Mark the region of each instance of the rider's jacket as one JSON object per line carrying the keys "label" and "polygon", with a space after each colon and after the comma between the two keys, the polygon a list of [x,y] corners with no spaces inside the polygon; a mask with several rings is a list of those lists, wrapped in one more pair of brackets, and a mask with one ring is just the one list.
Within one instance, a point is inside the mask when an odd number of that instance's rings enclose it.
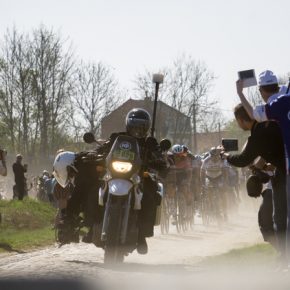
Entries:
{"label": "rider's jacket", "polygon": [[76,186],[79,182],[80,183],[82,187],[84,182],[87,186],[93,186],[97,184],[98,184],[99,174],[96,169],[96,161],[95,161],[97,153],[95,149],[90,151],[83,151],[76,154],[76,158],[74,164],[75,168],[79,171],[78,172],[75,179],[75,184]]}
{"label": "rider's jacket", "polygon": [[[140,153],[140,157],[142,161],[140,172],[141,182],[141,187],[144,194],[142,200],[142,206],[141,210],[139,214],[139,235],[149,237],[154,235],[154,227],[156,212],[156,206],[161,204],[161,196],[157,193],[158,189],[157,180],[154,178],[144,176],[143,172],[153,170],[158,172],[159,176],[165,178],[168,172],[168,164],[165,157],[162,153],[162,151],[159,145],[154,138],[155,142],[150,142],[150,151],[146,142],[146,138],[136,138],[139,145]],[[121,135],[125,135],[130,136],[127,132],[121,132],[119,133],[113,133],[110,137],[108,141],[98,148],[98,153],[106,157],[109,153],[117,137]]]}
{"label": "rider's jacket", "polygon": [[192,161],[192,167],[194,170],[198,170],[199,171],[201,167],[202,163],[202,161],[200,157],[201,156],[196,155],[194,156],[193,154]]}
{"label": "rider's jacket", "polygon": [[209,156],[205,158],[202,163],[201,170],[204,171],[206,176],[213,179],[219,177],[223,175],[223,172],[226,167],[226,166],[223,160],[219,158],[217,160],[210,156]]}
{"label": "rider's jacket", "polygon": [[174,164],[176,169],[192,169],[192,158],[189,154],[183,155],[174,154],[173,156]]}

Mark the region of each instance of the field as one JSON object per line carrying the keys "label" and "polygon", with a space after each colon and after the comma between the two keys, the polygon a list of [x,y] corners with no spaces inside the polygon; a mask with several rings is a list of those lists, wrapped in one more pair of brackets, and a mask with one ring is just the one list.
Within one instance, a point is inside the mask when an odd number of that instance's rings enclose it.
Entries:
{"label": "field", "polygon": [[8,201],[4,200],[0,201],[1,224],[0,225],[0,251],[13,251],[20,252],[27,249],[53,244],[55,235],[53,228],[54,217],[56,211],[50,204],[41,202],[31,199],[25,199],[22,201],[12,200]]}

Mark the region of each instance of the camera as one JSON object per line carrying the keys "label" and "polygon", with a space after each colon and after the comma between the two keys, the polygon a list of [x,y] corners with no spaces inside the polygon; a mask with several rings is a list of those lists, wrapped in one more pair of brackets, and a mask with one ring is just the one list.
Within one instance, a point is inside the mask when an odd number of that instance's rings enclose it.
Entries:
{"label": "camera", "polygon": [[270,181],[270,176],[266,173],[262,171],[259,169],[256,168],[252,170],[252,175],[251,175],[248,177],[246,186],[248,195],[251,197],[255,197],[256,198],[260,196],[262,192],[263,188],[263,184],[264,184]]}
{"label": "camera", "polygon": [[225,151],[225,152],[234,151],[238,151],[238,139],[224,139],[223,137],[222,141],[222,145]]}
{"label": "camera", "polygon": [[256,81],[255,71],[253,69],[249,69],[251,70],[239,71],[238,74],[239,79],[243,81],[243,86],[244,88],[254,86],[258,85],[257,84],[257,79]]}

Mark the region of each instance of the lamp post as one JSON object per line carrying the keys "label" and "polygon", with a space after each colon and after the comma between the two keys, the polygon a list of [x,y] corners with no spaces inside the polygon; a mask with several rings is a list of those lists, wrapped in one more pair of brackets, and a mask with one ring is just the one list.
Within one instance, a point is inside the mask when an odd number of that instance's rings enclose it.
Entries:
{"label": "lamp post", "polygon": [[164,76],[163,74],[153,74],[153,78],[152,80],[154,84],[155,82],[155,97],[154,101],[153,116],[151,131],[151,136],[154,137],[155,127],[156,119],[157,105],[158,97],[159,87],[162,82],[163,84]]}

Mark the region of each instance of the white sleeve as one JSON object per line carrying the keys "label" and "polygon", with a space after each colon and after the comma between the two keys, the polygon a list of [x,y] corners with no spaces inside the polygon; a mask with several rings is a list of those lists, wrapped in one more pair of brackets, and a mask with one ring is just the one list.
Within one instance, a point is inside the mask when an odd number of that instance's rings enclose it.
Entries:
{"label": "white sleeve", "polygon": [[253,116],[255,120],[259,122],[263,122],[268,120],[266,113],[266,110],[264,105],[258,105],[260,106],[256,106],[253,110]]}
{"label": "white sleeve", "polygon": [[201,166],[201,170],[206,170],[207,166],[207,158],[203,160]]}

